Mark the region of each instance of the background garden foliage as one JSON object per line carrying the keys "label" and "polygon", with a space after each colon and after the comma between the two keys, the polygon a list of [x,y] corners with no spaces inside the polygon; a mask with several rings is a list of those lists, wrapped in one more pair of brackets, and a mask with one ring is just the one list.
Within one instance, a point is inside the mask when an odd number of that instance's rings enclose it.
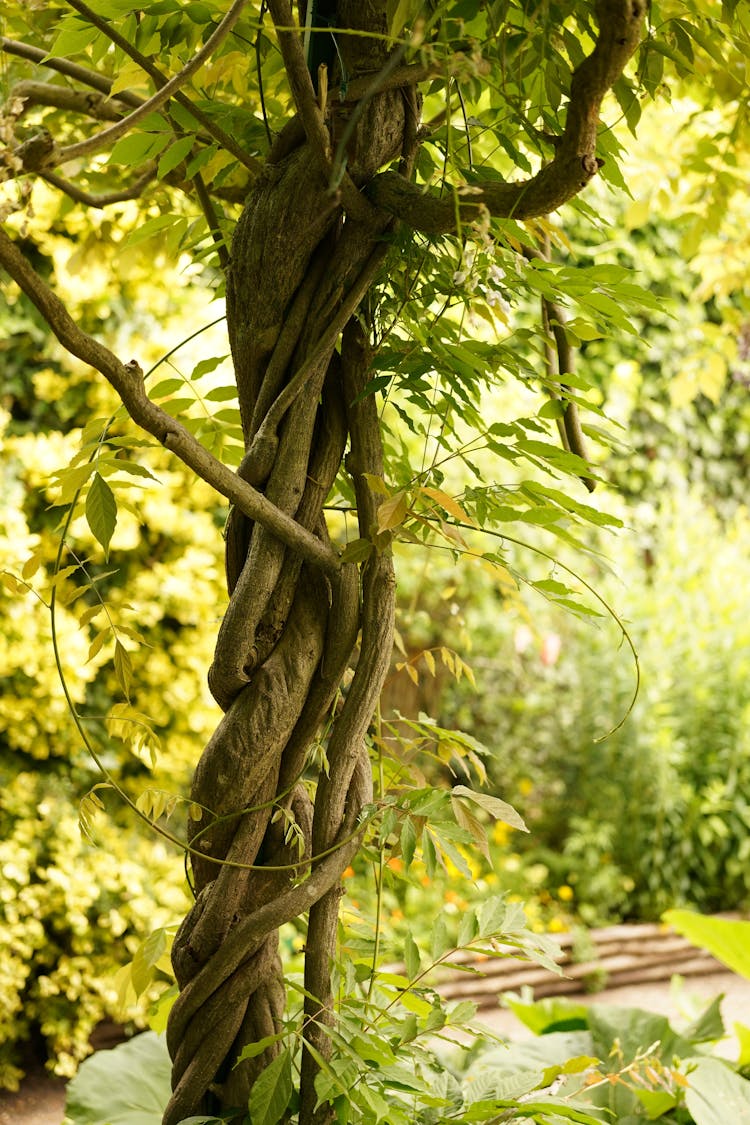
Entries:
{"label": "background garden foliage", "polygon": [[[415,266],[424,246],[405,246],[377,314],[386,323],[411,285],[419,289],[377,360],[378,390],[400,375],[385,412],[399,571],[399,645],[382,703],[380,735],[440,786],[486,771],[492,788],[524,815],[528,836],[498,820],[484,857],[459,834],[444,838],[443,863],[416,856],[408,832],[387,823],[346,874],[351,901],[343,923],[355,972],[370,962],[374,939],[367,920],[375,910],[383,927],[382,952],[418,959],[439,947],[431,922],[439,909],[451,927],[476,899],[504,890],[525,903],[532,932],[623,918],[657,917],[667,907],[731,910],[748,904],[750,595],[741,579],[750,551],[744,484],[750,439],[750,310],[748,303],[747,123],[738,106],[744,86],[736,55],[722,53],[717,10],[691,41],[671,7],[672,40],[646,54],[639,80],[657,100],[642,117],[632,84],[617,90],[623,118],[608,137],[607,179],[548,228],[557,249],[574,260],[579,289],[571,299],[596,475],[614,489],[562,500],[534,438],[549,422],[532,382],[539,368],[538,299],[545,283],[512,251],[452,247]],[[135,432],[117,414],[109,435],[126,454],[97,460],[97,472],[119,500],[116,530],[93,537],[85,506],[95,480],[81,455],[119,404],[49,339],[35,311],[7,286],[0,311],[2,462],[0,713],[0,948],[13,951],[0,966],[0,1085],[15,1086],[24,1042],[41,1034],[57,1073],[71,1074],[99,1017],[144,1015],[116,970],[131,959],[149,933],[178,919],[186,907],[183,871],[165,842],[144,832],[106,787],[84,804],[82,837],[75,805],[100,780],[73,725],[52,658],[48,607],[53,587],[65,683],[105,764],[132,800],[179,836],[190,770],[220,714],[204,686],[224,591],[221,535],[226,505],[158,449],[141,461]],[[122,205],[117,221],[85,215],[38,184],[20,235],[33,238],[37,267],[56,281],[80,323],[151,363],[221,311],[204,297],[212,266],[167,262],[189,222],[160,198],[145,229],[134,204]],[[177,414],[188,413],[202,442],[233,465],[241,455],[221,336],[212,328],[161,364],[150,392]],[[457,566],[450,529],[424,562],[422,514],[434,515],[434,497],[414,485],[414,468],[427,448],[436,467],[428,486],[461,499],[454,523],[468,512],[499,527],[496,553]],[[555,562],[573,568],[623,618],[638,654],[642,688],[631,708],[636,667],[615,623]],[[448,148],[473,138],[475,160],[496,143],[477,117],[448,130]],[[72,558],[86,562],[56,575],[61,512],[76,504],[67,537]],[[425,329],[424,308],[435,308],[447,292],[456,305],[441,329]],[[137,158],[161,131],[155,125],[117,153],[122,164]],[[165,985],[164,962],[155,957],[142,982],[151,997]],[[492,389],[481,385],[491,357],[516,378]],[[508,408],[522,419],[512,435],[523,457],[504,455]],[[427,178],[439,163],[438,148],[423,150],[420,174]],[[279,96],[280,69],[266,59],[269,97]],[[483,417],[491,427],[476,447],[466,428]],[[427,377],[438,361],[447,379],[436,396]],[[628,127],[639,135],[632,155],[620,152]],[[291,926],[284,936],[291,956],[303,939]],[[200,5],[190,4],[191,36],[198,37]],[[81,466],[80,477],[54,475],[69,463]],[[425,816],[416,798],[406,824]]]}

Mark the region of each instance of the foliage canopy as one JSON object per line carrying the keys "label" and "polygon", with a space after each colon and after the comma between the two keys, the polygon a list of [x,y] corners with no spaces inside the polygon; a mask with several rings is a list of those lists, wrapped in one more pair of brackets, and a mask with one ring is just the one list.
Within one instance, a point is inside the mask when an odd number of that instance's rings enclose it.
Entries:
{"label": "foliage canopy", "polygon": [[[747,7],[613,0],[590,4],[309,0],[295,17],[288,0],[67,2],[8,4],[3,48],[7,89],[0,263],[66,351],[109,384],[70,464],[58,474],[61,502],[70,505],[51,573],[50,606],[82,597],[78,622],[96,659],[105,647],[122,698],[107,711],[109,729],[156,753],[150,718],[138,705],[133,653],[143,638],[135,624],[114,618],[91,573],[118,544],[118,509],[127,510],[134,485],[160,471],[160,445],[232,504],[225,532],[228,600],[208,680],[223,715],[197,766],[185,818],[194,901],[176,937],[171,957],[179,989],[166,1032],[174,1069],[165,1125],[214,1111],[256,1120],[268,1089],[277,1121],[292,1107],[304,1124],[332,1119],[382,1120],[384,1101],[351,1086],[347,1036],[387,1016],[392,1051],[439,1029],[450,1017],[417,989],[419,949],[406,941],[406,982],[391,983],[378,970],[378,942],[339,941],[340,876],[360,846],[399,851],[407,868],[418,854],[429,872],[484,836],[483,819],[516,816],[503,802],[466,785],[455,791],[425,787],[396,726],[371,725],[391,658],[394,621],[393,541],[483,556],[502,581],[521,581],[505,550],[522,526],[552,569],[534,588],[582,614],[595,612],[557,555],[557,544],[581,545],[578,527],[616,522],[586,497],[600,474],[583,441],[578,408],[597,410],[574,354],[582,343],[633,331],[633,313],[659,304],[619,266],[574,261],[564,226],[548,217],[566,204],[594,219],[580,193],[599,173],[616,192],[624,190],[613,123],[621,114],[634,133],[644,98],[664,95],[665,66],[692,90],[719,89],[729,129],[726,145],[714,152],[712,208],[723,206],[745,125]],[[226,297],[227,347],[172,375],[159,354],[128,359],[141,270],[166,260],[200,276],[210,299]],[[464,945],[514,935],[529,955],[546,956],[501,905],[487,905],[457,938]],[[482,753],[472,742],[419,718],[420,740],[483,781]],[[303,985],[288,986],[278,954],[278,927],[308,915]],[[64,271],[75,272],[90,254],[105,282],[79,316]],[[175,802],[152,791],[130,802],[165,838],[177,839],[164,818]],[[487,413],[488,391],[517,379],[523,408],[497,420]],[[430,1105],[431,1063],[413,1046],[414,1095]],[[82,556],[65,543],[79,520],[104,556]],[[135,308],[118,324],[109,306],[121,276]],[[15,595],[46,559],[40,545],[26,574],[5,583]],[[369,1060],[391,1083],[407,1080],[386,1055]],[[87,715],[69,698],[82,739],[97,754]],[[459,460],[471,482],[456,496],[450,470]],[[532,300],[541,311],[533,324],[515,311]],[[82,819],[90,820],[102,800],[92,789]],[[597,417],[587,436],[606,441],[606,425]],[[286,996],[302,992],[302,1012],[290,1011]],[[433,956],[449,942],[438,929]]]}

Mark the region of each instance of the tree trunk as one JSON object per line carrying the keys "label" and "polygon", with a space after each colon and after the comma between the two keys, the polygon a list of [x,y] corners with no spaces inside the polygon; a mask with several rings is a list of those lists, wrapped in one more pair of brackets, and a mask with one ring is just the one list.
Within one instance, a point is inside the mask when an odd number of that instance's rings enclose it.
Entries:
{"label": "tree trunk", "polygon": [[[389,553],[373,554],[360,575],[350,563],[331,581],[235,509],[227,528],[227,579],[230,596],[209,678],[213,694],[226,713],[196,769],[191,798],[202,811],[189,830],[196,901],[174,941],[173,962],[180,990],[167,1030],[175,1089],[163,1122],[172,1125],[191,1114],[245,1110],[250,1089],[275,1049],[233,1067],[242,1046],[280,1031],[286,993],[277,946],[277,926],[310,908],[306,961],[305,1036],[324,1057],[330,1052],[326,1026],[331,1020],[330,969],[334,948],[341,873],[356,850],[358,813],[371,798],[371,772],[364,739],[391,657],[395,583]],[[399,91],[374,95],[357,121],[348,124],[342,111],[330,120],[330,153],[321,153],[317,139],[303,135],[291,152],[281,143],[248,199],[234,236],[227,285],[227,316],[246,446],[240,475],[311,532],[327,543],[323,505],[349,446],[346,464],[357,492],[361,536],[369,537],[378,505],[364,474],[383,475],[379,425],[373,397],[358,398],[368,380],[368,339],[355,313],[386,253],[389,220],[365,206],[344,219],[340,194],[329,187],[330,154],[348,126],[346,173],[349,188],[362,184],[416,133]],[[341,36],[338,45],[350,78],[380,70],[387,58],[383,39]],[[384,33],[385,4],[339,3],[338,24]],[[312,787],[302,783],[311,747],[332,708],[335,715],[326,746],[329,770]],[[303,1052],[300,1121],[316,1120],[313,1055]],[[342,678],[359,646],[354,675],[342,706],[332,707]],[[270,6],[281,26],[286,3]],[[334,349],[343,328],[341,353]],[[297,827],[285,835],[291,817]]]}

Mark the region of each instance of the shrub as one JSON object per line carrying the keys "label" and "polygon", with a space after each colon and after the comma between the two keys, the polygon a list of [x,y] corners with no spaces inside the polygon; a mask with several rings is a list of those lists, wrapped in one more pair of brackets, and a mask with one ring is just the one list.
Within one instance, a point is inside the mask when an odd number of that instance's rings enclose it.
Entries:
{"label": "shrub", "polygon": [[634,667],[612,628],[583,622],[549,604],[530,604],[527,619],[503,612],[499,598],[492,613],[490,591],[475,588],[464,610],[473,641],[479,692],[453,686],[444,694],[439,720],[470,731],[494,751],[489,767],[498,791],[521,810],[531,831],[527,838],[514,834],[512,848],[527,864],[541,862],[550,869],[549,887],[571,885],[579,914],[591,924],[614,918],[654,918],[671,905],[691,905],[707,912],[742,907],[750,898],[750,602],[747,584],[740,580],[750,554],[750,521],[743,510],[725,524],[690,495],[682,495],[617,545],[619,581],[601,572],[589,580],[627,618],[642,670],[639,697],[623,725],[603,741],[598,741],[627,711],[633,688]]}
{"label": "shrub", "polygon": [[102,824],[97,848],[81,838],[72,785],[61,780],[25,771],[12,777],[0,763],[0,869],[4,877],[0,893],[0,947],[5,951],[0,968],[0,1087],[17,1089],[25,1044],[39,1036],[55,1073],[69,1077],[89,1050],[88,1039],[101,1018],[122,1016],[113,977],[115,969],[133,956],[141,938],[155,926],[171,920],[185,908],[185,897],[175,876],[175,860],[158,841],[145,839],[113,823]]}

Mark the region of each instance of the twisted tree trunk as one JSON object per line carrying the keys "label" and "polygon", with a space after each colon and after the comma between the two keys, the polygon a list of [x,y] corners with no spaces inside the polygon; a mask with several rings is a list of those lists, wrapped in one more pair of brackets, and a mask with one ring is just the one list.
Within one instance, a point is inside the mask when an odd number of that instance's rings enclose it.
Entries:
{"label": "twisted tree trunk", "polygon": [[[601,103],[638,46],[647,7],[641,0],[595,0],[574,23],[588,43],[591,13],[599,27],[591,50],[573,69],[559,134],[549,136],[555,156],[527,181],[454,180],[449,191],[408,182],[419,141],[416,86],[438,73],[446,84],[465,63],[463,48],[436,69],[430,58],[400,67],[403,49],[390,54],[386,11],[398,22],[413,6],[370,0],[304,0],[304,12],[336,20],[336,51],[330,53],[333,112],[327,112],[323,81],[314,88],[288,0],[267,0],[296,109],[254,184],[235,233],[227,279],[227,319],[247,451],[237,476],[205,449],[188,428],[149,398],[138,361],[125,362],[81,328],[9,234],[0,228],[0,263],[29,298],[65,348],[106,377],[134,421],[237,506],[229,519],[227,541],[228,609],[221,628],[209,683],[225,715],[197,767],[192,797],[202,811],[190,834],[196,901],[175,939],[173,960],[180,991],[167,1030],[175,1088],[163,1122],[174,1125],[187,1115],[244,1108],[254,1080],[274,1051],[233,1067],[242,1045],[276,1034],[285,1004],[276,933],[282,923],[309,911],[304,1035],[311,1048],[301,1056],[300,1122],[306,1125],[328,1115],[315,1109],[315,1057],[329,1053],[330,973],[340,876],[358,847],[358,817],[370,797],[371,775],[363,740],[389,663],[395,583],[388,553],[373,553],[360,575],[330,548],[322,506],[344,458],[355,488],[361,537],[371,540],[378,499],[367,482],[383,474],[375,400],[360,395],[368,379],[368,340],[356,313],[382,264],[394,222],[432,236],[454,232],[460,224],[505,217],[521,220],[548,214],[579,193],[600,169],[596,148]],[[195,56],[170,80],[83,0],[68,0],[70,6],[142,67],[158,85],[155,94],[113,125],[71,145],[42,132],[15,147],[5,173],[42,176],[76,200],[98,205],[132,197],[132,188],[96,197],[53,170],[104,149],[172,96],[183,99],[182,87],[234,27],[246,0],[236,0]],[[107,94],[113,86],[94,70],[49,56],[42,49],[2,38],[1,49],[50,66]],[[302,785],[309,751],[326,719],[329,773]],[[253,174],[259,164],[189,101],[191,115]],[[219,231],[210,197],[197,176],[194,188],[214,235]],[[340,710],[333,707],[339,684],[356,655],[354,675]],[[560,13],[551,9],[545,25],[551,35]],[[400,156],[400,168],[379,171]]]}
{"label": "twisted tree trunk", "polygon": [[[306,1038],[326,1056],[331,1005],[330,978],[341,873],[357,847],[357,817],[371,797],[371,772],[364,740],[391,656],[395,584],[389,554],[374,555],[364,568],[361,585],[355,566],[344,566],[338,579],[324,577],[258,524],[234,510],[227,531],[227,578],[230,597],[209,678],[213,694],[226,713],[204,752],[195,775],[192,798],[204,811],[191,830],[196,901],[174,941],[173,962],[181,992],[171,1015],[168,1038],[173,1060],[173,1096],[163,1120],[170,1125],[193,1113],[244,1108],[253,1081],[269,1061],[274,1049],[232,1070],[242,1045],[278,1032],[286,1000],[276,942],[278,925],[310,907],[306,963]],[[329,189],[331,147],[321,152],[320,137],[307,135],[292,151],[270,163],[250,196],[234,236],[227,288],[227,315],[247,452],[239,474],[307,529],[327,543],[323,505],[349,444],[347,466],[357,493],[361,536],[369,536],[378,506],[364,474],[382,475],[379,425],[373,397],[358,398],[368,379],[368,340],[354,314],[387,250],[388,218],[363,205],[343,220],[340,196]],[[346,152],[350,191],[400,151],[413,126],[405,130],[407,101],[399,91],[373,96],[352,129]],[[300,779],[311,750],[360,640],[353,680],[330,729],[327,747],[329,773],[319,775],[312,800]],[[354,38],[341,46],[351,76],[379,70],[387,57],[381,40]],[[301,1091],[301,1121],[315,1118],[314,1057],[304,1052]],[[362,9],[348,24],[384,33],[384,4],[338,6]],[[297,823],[291,844],[285,844],[284,821],[272,818],[280,808]],[[293,69],[298,42],[279,33]],[[288,24],[286,4],[270,5],[278,25]],[[333,140],[347,126],[341,114],[330,122]],[[334,348],[343,328],[341,354]]]}

